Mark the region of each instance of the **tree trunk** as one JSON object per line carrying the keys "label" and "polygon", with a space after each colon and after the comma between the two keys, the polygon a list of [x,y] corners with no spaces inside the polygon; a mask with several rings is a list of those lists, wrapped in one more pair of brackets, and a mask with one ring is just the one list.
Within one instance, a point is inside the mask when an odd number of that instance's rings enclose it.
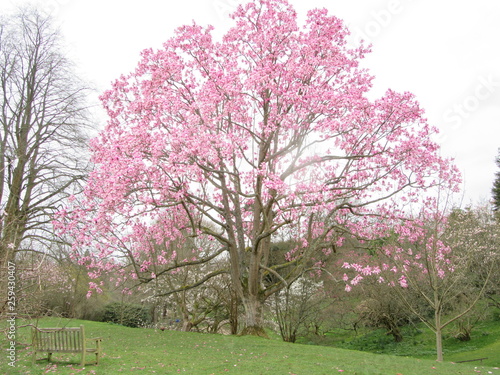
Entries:
{"label": "tree trunk", "polygon": [[[436,343],[437,359],[438,363],[443,361],[443,351],[442,336],[442,332],[443,326],[441,322],[441,316],[442,306],[440,298],[437,287],[434,291],[434,301],[435,327]],[[436,281],[433,285],[437,285]]]}
{"label": "tree trunk", "polygon": [[[178,307],[180,308],[182,315],[182,326],[181,330],[184,332],[190,332],[193,326],[190,316],[189,310],[187,304],[186,292],[181,292],[179,298],[177,299]],[[177,293],[174,294],[177,295]]]}
{"label": "tree trunk", "polygon": [[262,303],[256,295],[248,295],[243,300],[243,304],[245,309],[244,322],[245,327],[241,333],[241,335],[251,335],[269,338],[263,327],[262,310]]}
{"label": "tree trunk", "polygon": [[182,331],[184,332],[188,332],[192,330],[193,325],[191,321],[189,321],[189,317],[184,316],[183,318]]}
{"label": "tree trunk", "polygon": [[436,336],[436,341],[437,361],[439,362],[443,362],[443,352],[442,335],[442,331],[440,327],[439,326],[436,330],[435,334]]}
{"label": "tree trunk", "polygon": [[236,335],[238,332],[238,318],[239,310],[238,312],[239,300],[237,294],[232,289],[230,293],[229,306],[229,319],[231,330],[231,335]]}

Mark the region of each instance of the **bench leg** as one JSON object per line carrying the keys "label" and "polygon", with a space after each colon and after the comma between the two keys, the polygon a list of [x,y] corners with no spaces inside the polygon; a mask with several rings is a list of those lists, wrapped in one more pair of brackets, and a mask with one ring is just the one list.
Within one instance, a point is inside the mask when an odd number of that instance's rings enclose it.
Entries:
{"label": "bench leg", "polygon": [[50,362],[51,361],[52,353],[48,353],[48,362]]}
{"label": "bench leg", "polygon": [[82,357],[81,366],[84,367],[85,365],[85,355],[86,357],[85,349],[82,353]]}
{"label": "bench leg", "polygon": [[36,352],[35,350],[32,356],[32,366],[35,365],[36,361]]}

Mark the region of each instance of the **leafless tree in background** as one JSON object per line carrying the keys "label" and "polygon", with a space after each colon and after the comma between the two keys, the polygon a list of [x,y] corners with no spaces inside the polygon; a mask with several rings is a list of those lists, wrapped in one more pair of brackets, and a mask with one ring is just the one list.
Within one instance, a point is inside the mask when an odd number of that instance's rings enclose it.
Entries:
{"label": "leafless tree in background", "polygon": [[1,215],[0,228],[0,268],[5,271],[7,262],[34,252],[50,252],[51,246],[56,239],[51,229],[51,216],[58,208],[62,200],[80,190],[80,182],[85,178],[88,159],[85,155],[89,122],[85,105],[87,91],[74,75],[71,64],[62,53],[60,34],[53,26],[51,19],[32,8],[26,8],[7,18],[0,19],[0,208]]}

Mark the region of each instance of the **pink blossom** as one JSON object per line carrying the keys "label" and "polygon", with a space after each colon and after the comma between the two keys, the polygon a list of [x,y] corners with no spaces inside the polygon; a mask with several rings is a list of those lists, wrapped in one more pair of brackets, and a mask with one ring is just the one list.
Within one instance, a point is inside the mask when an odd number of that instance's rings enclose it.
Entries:
{"label": "pink blossom", "polygon": [[402,288],[407,288],[408,286],[407,280],[405,276],[403,274],[399,279],[399,283]]}
{"label": "pink blossom", "polygon": [[[435,185],[444,185],[455,190],[460,182],[459,173],[451,161],[440,156],[439,145],[432,140],[437,130],[426,122],[423,110],[412,93],[389,90],[376,99],[370,92],[374,77],[359,64],[370,49],[363,44],[352,46],[347,43],[349,32],[345,24],[325,9],[310,10],[302,25],[292,6],[286,0],[253,0],[233,13],[233,25],[219,41],[213,37],[213,27],[202,27],[196,24],[182,26],[157,50],[144,50],[134,71],[120,76],[100,98],[109,118],[105,128],[91,143],[93,168],[83,194],[70,202],[55,220],[56,229],[72,238],[74,255],[94,276],[126,270],[120,278],[143,282],[177,272],[176,267],[214,254],[221,249],[234,267],[230,275],[242,298],[261,292],[263,272],[248,272],[272,266],[263,241],[283,237],[297,245],[280,261],[294,262],[300,268],[331,253],[344,242],[347,233],[364,244],[393,234],[408,244],[422,241],[424,228],[407,210],[408,204],[417,203],[429,208],[423,216],[428,217],[435,202],[423,194]],[[367,277],[380,274],[390,268],[396,281],[405,268],[394,264],[410,257],[406,269],[418,260],[407,247],[393,245],[383,249],[390,259],[382,267],[359,260],[344,263],[341,267],[354,273],[346,291]],[[443,243],[434,260],[446,261],[450,250]],[[432,250],[431,242],[422,244]]]}

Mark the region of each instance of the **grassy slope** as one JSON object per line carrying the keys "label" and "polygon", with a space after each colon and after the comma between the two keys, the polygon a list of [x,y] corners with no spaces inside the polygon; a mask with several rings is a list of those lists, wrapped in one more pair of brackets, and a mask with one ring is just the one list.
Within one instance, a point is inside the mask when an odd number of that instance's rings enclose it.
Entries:
{"label": "grassy slope", "polygon": [[55,357],[56,363],[48,364],[44,359],[31,368],[31,354],[26,345],[29,341],[29,328],[18,328],[17,339],[25,345],[19,345],[17,352],[19,360],[15,369],[10,368],[4,359],[0,360],[0,374],[39,374],[46,373],[69,374],[115,374],[137,372],[148,374],[198,374],[202,375],[231,373],[240,375],[279,374],[314,375],[342,373],[347,374],[374,374],[393,375],[432,374],[447,375],[487,373],[500,375],[500,369],[465,364],[437,363],[432,360],[389,356],[318,346],[283,343],[278,340],[268,340],[251,337],[240,337],[152,330],[153,329],[135,329],[102,323],[72,320],[44,319],[39,326],[56,326],[85,324],[87,335],[103,337],[104,356],[99,366],[87,365],[83,371],[78,365],[80,357],[63,355]]}
{"label": "grassy slope", "polygon": [[[354,336],[351,332],[339,331],[331,335],[317,339],[316,344],[349,349],[366,351],[374,353],[416,357],[422,359],[435,359],[436,355],[435,348],[435,335],[421,323],[418,331],[414,329],[403,329],[404,340],[400,343],[395,343],[392,337],[387,335],[385,329],[369,330],[365,333]],[[471,342],[461,342],[448,333],[444,335],[444,355],[446,362],[459,361],[482,358],[489,358],[481,363],[485,366],[500,367],[500,320],[481,322],[474,328]]]}

